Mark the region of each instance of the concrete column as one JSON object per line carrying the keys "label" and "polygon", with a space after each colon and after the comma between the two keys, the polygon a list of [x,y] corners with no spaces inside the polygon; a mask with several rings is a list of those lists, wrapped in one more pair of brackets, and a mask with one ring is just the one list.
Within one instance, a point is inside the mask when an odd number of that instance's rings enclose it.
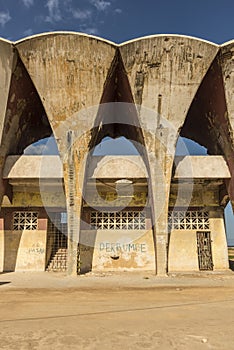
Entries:
{"label": "concrete column", "polygon": [[[156,159],[158,160],[150,163],[151,190],[152,210],[152,219],[154,232],[155,242],[156,266],[156,271],[157,275],[165,275],[167,272],[167,261],[168,233],[167,225],[168,219],[168,208],[170,188],[170,179],[171,177],[170,172],[173,162],[173,158],[163,154],[162,159]],[[162,170],[165,169],[165,164],[167,164],[168,170],[165,172]]]}

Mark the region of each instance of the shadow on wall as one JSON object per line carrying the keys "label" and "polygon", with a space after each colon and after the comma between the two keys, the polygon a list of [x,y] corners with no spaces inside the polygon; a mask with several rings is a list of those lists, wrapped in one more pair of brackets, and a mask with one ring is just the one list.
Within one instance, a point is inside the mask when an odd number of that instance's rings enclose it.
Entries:
{"label": "shadow on wall", "polygon": [[5,231],[4,238],[4,256],[3,271],[6,272],[10,272],[15,271],[17,260],[18,252],[20,244],[23,231]]}
{"label": "shadow on wall", "polygon": [[229,267],[233,272],[234,270],[234,261],[229,259]]}
{"label": "shadow on wall", "polygon": [[97,231],[93,229],[93,232],[88,234],[84,232],[85,233],[81,233],[81,239],[82,245],[81,243],[79,247],[80,253],[80,273],[83,274],[87,273],[92,271],[93,265],[94,248],[96,240]]}

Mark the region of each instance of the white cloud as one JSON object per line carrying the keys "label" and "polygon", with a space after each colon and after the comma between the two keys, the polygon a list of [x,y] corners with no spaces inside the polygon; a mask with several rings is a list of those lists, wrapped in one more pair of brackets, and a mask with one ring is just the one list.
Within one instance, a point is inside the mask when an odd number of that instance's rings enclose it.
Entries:
{"label": "white cloud", "polygon": [[5,12],[1,11],[0,14],[0,24],[3,28],[5,25],[5,24],[11,20],[11,16],[10,16],[9,12]]}
{"label": "white cloud", "polygon": [[22,0],[23,4],[27,7],[29,8],[29,7],[34,5],[34,0]]}
{"label": "white cloud", "polygon": [[30,28],[28,29],[23,32],[24,36],[29,36],[33,35],[33,30]]}
{"label": "white cloud", "polygon": [[50,22],[59,21],[62,19],[61,14],[59,7],[59,0],[47,0],[46,5],[44,5],[48,8],[49,14],[45,19],[46,22]]}
{"label": "white cloud", "polygon": [[122,10],[120,8],[116,8],[114,11],[115,13],[120,14],[122,13]]}
{"label": "white cloud", "polygon": [[46,138],[38,141],[30,145],[26,148],[25,147],[24,154],[27,155],[55,155],[59,154],[56,142],[53,137],[49,138]]}
{"label": "white cloud", "polygon": [[42,145],[31,145],[27,147],[24,151],[24,154],[27,155],[42,155],[46,149],[46,145],[40,144]]}
{"label": "white cloud", "polygon": [[85,27],[87,28],[83,29],[84,32],[88,34],[95,35],[99,34],[99,32],[97,28],[93,27]]}
{"label": "white cloud", "polygon": [[98,11],[104,11],[108,9],[108,8],[111,4],[111,2],[103,0],[90,0],[90,3],[94,5]]}
{"label": "white cloud", "polygon": [[82,10],[76,9],[78,10],[73,10],[72,13],[74,18],[81,20],[86,20],[91,18],[92,16],[92,12],[89,10]]}

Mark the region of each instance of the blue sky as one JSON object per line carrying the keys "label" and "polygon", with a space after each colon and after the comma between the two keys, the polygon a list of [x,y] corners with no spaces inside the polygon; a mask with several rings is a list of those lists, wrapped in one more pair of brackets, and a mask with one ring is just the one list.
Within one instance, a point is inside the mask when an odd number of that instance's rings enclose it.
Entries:
{"label": "blue sky", "polygon": [[13,41],[29,35],[36,34],[41,32],[59,30],[80,31],[100,36],[116,42],[122,42],[136,37],[158,33],[170,33],[185,34],[200,37],[218,43],[222,43],[234,38],[234,28],[233,24],[234,4],[234,0],[143,0],[32,0],[0,0],[0,36]]}
{"label": "blue sky", "polygon": [[[0,37],[14,41],[27,36],[43,32],[60,30],[61,31],[78,31],[99,36],[118,43],[134,38],[147,35],[161,33],[170,33],[190,35],[212,41],[219,44],[234,39],[234,0],[131,0],[0,0]],[[233,229],[234,225],[233,215],[230,206],[227,208],[228,214],[229,236],[233,231],[233,245],[234,243],[234,233]]]}

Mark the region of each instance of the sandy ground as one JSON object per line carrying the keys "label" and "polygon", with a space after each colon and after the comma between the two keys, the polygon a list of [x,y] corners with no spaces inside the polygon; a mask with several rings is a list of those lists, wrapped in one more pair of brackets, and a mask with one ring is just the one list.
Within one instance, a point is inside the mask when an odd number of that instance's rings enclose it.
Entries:
{"label": "sandy ground", "polygon": [[159,278],[149,273],[140,274],[136,273],[90,274],[85,276],[69,277],[62,274],[50,273],[18,273],[0,274],[0,349],[41,349],[45,350],[58,349],[106,349],[110,350],[121,349],[187,349],[234,349],[234,272],[222,273],[172,276]]}

